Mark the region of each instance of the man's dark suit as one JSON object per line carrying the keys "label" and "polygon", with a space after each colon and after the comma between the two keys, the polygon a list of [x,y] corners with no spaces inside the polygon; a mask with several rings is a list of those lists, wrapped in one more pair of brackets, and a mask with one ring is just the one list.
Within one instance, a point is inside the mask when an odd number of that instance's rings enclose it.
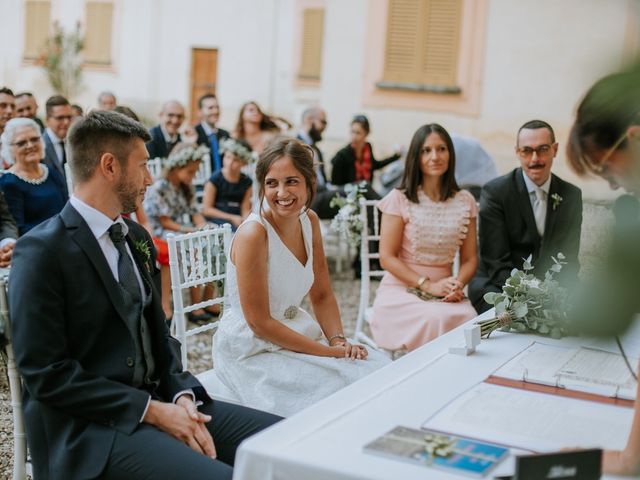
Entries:
{"label": "man's dark suit", "polygon": [[151,137],[150,141],[145,144],[149,154],[149,158],[153,159],[158,157],[163,158],[167,158],[175,145],[175,144],[181,141],[181,136],[178,134],[176,143],[168,144],[166,141],[160,125],[157,125],[150,129],[149,132]]}
{"label": "man's dark suit", "polygon": [[69,197],[66,180],[66,174],[62,160],[58,158],[53,142],[46,130],[42,135],[45,145],[45,156],[42,163],[46,164],[50,169],[55,169],[64,181],[60,183],[60,191],[62,192],[65,199]]}
{"label": "man's dark suit", "polygon": [[[158,291],[159,273],[155,265],[155,250],[147,260],[135,245],[140,242],[152,247],[151,238],[140,225],[125,219],[130,231],[126,238],[150,298],[143,312],[155,366],[155,376],[141,386],[133,387],[137,359],[135,332],[128,323],[123,294],[94,235],[80,214],[68,203],[61,213],[35,228],[19,240],[14,251],[9,291],[13,335],[18,367],[25,383],[24,406],[27,435],[36,479],[85,479],[99,476],[106,466],[114,469],[114,453],[128,454],[132,442],[153,442],[158,437],[158,447],[152,444],[155,456],[148,463],[159,464],[176,459],[175,452],[186,445],[141,422],[149,397],[171,403],[177,393],[191,388],[197,400],[205,402],[203,410],[207,415],[216,410],[221,423],[215,424],[214,438],[221,439],[225,428],[236,436],[237,418],[221,412],[240,407],[211,401],[201,384],[190,373],[182,371],[178,355],[179,343],[168,333]],[[233,460],[236,446],[224,442],[218,448],[219,458]],[[255,430],[241,424],[242,435],[253,433],[259,428],[254,421]],[[207,459],[191,450],[196,463]],[[181,464],[187,478],[191,466]],[[255,421],[261,422],[260,412],[256,412]],[[176,478],[167,474],[156,478]],[[211,462],[227,469],[227,465]]]}
{"label": "man's dark suit", "polygon": [[[567,263],[563,271],[563,278],[567,280],[575,279],[579,268],[578,257],[582,217],[582,198],[580,189],[552,174],[548,197],[544,234],[542,239],[537,230],[530,198],[521,169],[517,168],[505,175],[493,180],[485,185],[481,194],[479,218],[479,247],[480,261],[476,275],[469,284],[469,297],[478,312],[483,312],[491,308],[483,299],[484,294],[490,292],[500,292],[512,269],[522,267],[523,261],[531,254],[535,275],[542,276],[552,263],[551,256],[561,252],[565,255]],[[562,199],[554,209],[553,194],[559,195]]]}
{"label": "man's dark suit", "polygon": [[340,195],[343,191],[342,189],[333,189],[329,190],[326,185],[328,180],[322,153],[315,143],[307,143],[310,141],[298,133],[297,138],[308,145],[313,149],[318,166],[316,172],[321,178],[318,179],[318,185],[310,208],[318,214],[319,218],[324,219],[333,219],[338,212],[339,208],[330,206],[331,201],[336,195]]}
{"label": "man's dark suit", "polygon": [[[195,126],[195,130],[197,134],[197,145],[204,145],[211,148],[210,142],[208,137],[202,125],[200,123]],[[220,142],[225,139],[230,137],[229,132],[221,128],[217,128],[216,137],[218,141],[218,145],[220,145]],[[212,154],[211,157],[211,171],[213,174],[216,170],[215,165],[215,161]],[[219,156],[222,157],[222,155]]]}

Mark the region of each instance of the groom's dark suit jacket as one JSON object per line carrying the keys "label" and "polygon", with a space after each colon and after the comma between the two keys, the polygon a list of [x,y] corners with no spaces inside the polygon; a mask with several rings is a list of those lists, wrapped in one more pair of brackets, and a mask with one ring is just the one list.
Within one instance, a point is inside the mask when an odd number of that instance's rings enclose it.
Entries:
{"label": "groom's dark suit jacket", "polygon": [[[516,168],[512,172],[491,181],[484,186],[481,194],[479,218],[479,251],[480,259],[477,273],[469,284],[469,297],[476,309],[481,312],[490,308],[481,297],[487,292],[500,292],[512,269],[522,267],[524,259],[531,255],[535,274],[543,280],[544,274],[553,262],[550,256],[555,256],[560,252],[565,255],[567,264],[563,269],[562,278],[566,281],[575,280],[579,269],[578,257],[582,217],[582,198],[580,189],[552,174],[547,204],[544,236],[541,238],[537,230],[532,206],[521,168]],[[554,208],[553,194],[559,195],[562,199]]]}
{"label": "groom's dark suit jacket", "polygon": [[[155,254],[150,237],[142,227],[126,219],[129,230],[127,241],[145,283],[150,289],[151,300],[143,311],[150,334],[155,368],[154,384],[136,388],[132,384],[136,351],[134,337],[126,321],[127,316],[121,292],[96,239],[79,213],[68,203],[61,213],[36,227],[18,241],[13,256],[9,289],[10,309],[17,364],[25,384],[24,407],[27,435],[36,479],[94,479],[103,469],[108,458],[116,431],[129,434],[136,430],[147,406],[148,396],[171,403],[175,393],[192,388],[198,400],[209,401],[204,388],[191,374],[182,371],[178,353],[179,344],[167,331],[158,288],[159,271],[155,268]],[[148,260],[136,246],[140,242],[146,243],[152,253]]]}

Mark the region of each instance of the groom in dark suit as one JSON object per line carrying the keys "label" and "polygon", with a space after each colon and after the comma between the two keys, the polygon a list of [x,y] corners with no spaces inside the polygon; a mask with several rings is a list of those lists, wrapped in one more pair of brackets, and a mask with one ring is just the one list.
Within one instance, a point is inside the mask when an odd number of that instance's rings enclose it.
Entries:
{"label": "groom in dark suit", "polygon": [[575,280],[579,269],[578,257],[582,217],[582,198],[580,189],[552,174],[551,169],[558,147],[552,127],[544,121],[534,120],[524,124],[519,130],[515,150],[522,166],[486,184],[481,194],[479,220],[479,247],[480,261],[476,275],[469,284],[469,297],[477,311],[481,313],[492,307],[484,301],[483,294],[490,292],[500,292],[512,269],[522,267],[524,259],[531,255],[535,274],[541,279],[552,263],[551,256],[556,256],[560,252],[565,255],[567,264],[563,269],[562,278],[566,282]]}
{"label": "groom in dark suit", "polygon": [[142,125],[118,113],[96,110],[79,120],[68,134],[69,161],[77,188],[62,213],[39,225],[18,241],[14,251],[9,290],[14,341],[18,367],[25,383],[24,414],[35,479],[226,478],[230,479],[237,446],[244,439],[278,420],[272,415],[210,399],[200,382],[180,366],[177,341],[168,333],[157,286],[159,277],[152,240],[143,228],[120,215],[134,210],[152,181],[147,166],[148,155],[144,142],[150,137]]}

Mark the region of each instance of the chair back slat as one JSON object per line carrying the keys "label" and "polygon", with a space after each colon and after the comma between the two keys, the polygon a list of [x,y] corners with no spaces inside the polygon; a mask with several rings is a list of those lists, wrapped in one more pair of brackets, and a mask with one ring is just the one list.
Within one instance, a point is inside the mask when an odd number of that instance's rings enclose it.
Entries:
{"label": "chair back slat", "polygon": [[156,157],[148,160],[147,165],[151,176],[154,181],[160,178],[162,174],[162,158]]}
{"label": "chair back slat", "polygon": [[[187,328],[187,314],[196,310],[214,305],[221,305],[223,309],[226,302],[226,289],[224,285],[226,278],[226,259],[228,254],[231,237],[231,227],[228,223],[222,226],[181,235],[169,235],[167,239],[169,252],[169,263],[171,279],[171,287],[173,303],[173,314],[172,331],[181,343],[181,357],[184,370],[188,368],[187,355],[187,341],[189,337],[208,330],[216,331],[218,320],[213,318],[209,323],[193,328]],[[187,295],[190,288],[210,285],[214,282],[219,285],[213,298],[192,304],[185,302],[185,298],[191,298]]]}
{"label": "chair back slat", "polygon": [[375,342],[364,331],[364,325],[370,302],[370,282],[371,278],[380,278],[386,273],[382,270],[371,270],[371,260],[379,259],[378,248],[374,248],[372,253],[370,248],[374,245],[379,245],[380,235],[380,214],[377,207],[379,202],[378,200],[367,200],[362,197],[359,201],[360,207],[360,218],[362,226],[360,252],[361,274],[361,286],[359,306],[356,322],[355,338],[377,349]]}
{"label": "chair back slat", "polygon": [[16,364],[12,341],[7,292],[8,286],[8,278],[5,276],[0,279],[0,315],[5,326],[5,335],[8,342],[6,346],[7,366],[7,373],[9,381],[13,419],[13,438],[14,442],[13,467],[13,480],[26,480],[27,476],[27,446],[23,415],[22,402],[22,382]]}

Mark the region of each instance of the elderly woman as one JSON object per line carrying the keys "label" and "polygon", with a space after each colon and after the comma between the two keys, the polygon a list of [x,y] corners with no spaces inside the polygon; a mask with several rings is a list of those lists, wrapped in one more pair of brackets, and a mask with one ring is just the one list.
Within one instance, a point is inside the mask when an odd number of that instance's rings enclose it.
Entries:
{"label": "elderly woman", "polygon": [[34,227],[62,210],[66,202],[64,191],[64,180],[55,169],[50,169],[40,161],[44,158],[44,144],[38,124],[33,120],[26,118],[14,118],[8,122],[1,137],[2,149],[2,157],[12,165],[0,179],[0,185],[5,197],[11,213],[15,220],[21,236]]}

